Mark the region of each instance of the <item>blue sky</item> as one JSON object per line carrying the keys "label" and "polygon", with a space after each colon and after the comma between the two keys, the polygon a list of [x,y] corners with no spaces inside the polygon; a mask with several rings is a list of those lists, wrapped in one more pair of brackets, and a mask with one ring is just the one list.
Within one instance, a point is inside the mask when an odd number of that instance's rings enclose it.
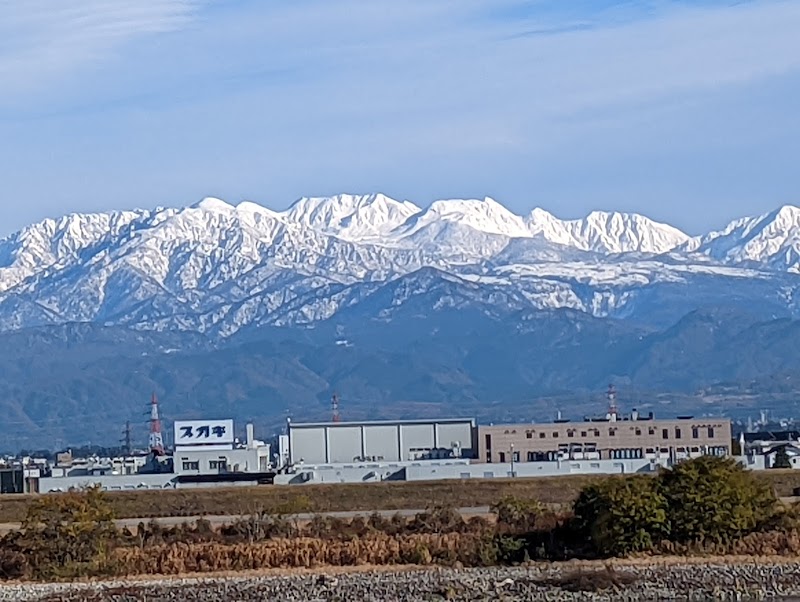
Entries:
{"label": "blue sky", "polygon": [[561,217],[578,217],[593,209],[636,210],[694,233],[721,226],[733,217],[766,212],[786,203],[800,204],[800,1],[431,0],[138,0],[132,3],[115,0],[0,0],[0,175],[4,197],[0,206],[0,232],[6,233],[32,221],[69,212],[189,204],[208,194],[236,202],[247,198],[280,209],[299,196],[378,191],[424,204],[438,198],[492,196],[521,214],[539,205]]}

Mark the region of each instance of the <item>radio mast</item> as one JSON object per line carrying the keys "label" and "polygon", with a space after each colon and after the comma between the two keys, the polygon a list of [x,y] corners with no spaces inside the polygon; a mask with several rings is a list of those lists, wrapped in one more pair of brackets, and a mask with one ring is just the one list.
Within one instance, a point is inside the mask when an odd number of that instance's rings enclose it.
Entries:
{"label": "radio mast", "polygon": [[164,455],[164,446],[158,407],[158,401],[154,392],[151,398],[150,427],[149,444],[150,452],[155,455]]}

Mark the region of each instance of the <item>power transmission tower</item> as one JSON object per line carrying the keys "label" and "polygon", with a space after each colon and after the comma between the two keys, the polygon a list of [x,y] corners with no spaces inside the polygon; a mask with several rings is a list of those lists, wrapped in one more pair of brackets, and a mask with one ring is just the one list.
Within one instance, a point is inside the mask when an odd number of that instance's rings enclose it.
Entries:
{"label": "power transmission tower", "polygon": [[120,440],[124,445],[124,451],[127,456],[131,456],[132,452],[131,428],[130,421],[126,421],[125,428],[123,432],[124,438]]}

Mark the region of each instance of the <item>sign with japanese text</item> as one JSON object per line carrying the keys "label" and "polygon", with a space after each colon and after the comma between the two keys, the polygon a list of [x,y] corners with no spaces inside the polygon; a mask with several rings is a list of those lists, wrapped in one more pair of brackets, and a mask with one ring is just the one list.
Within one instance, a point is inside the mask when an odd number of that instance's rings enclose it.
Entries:
{"label": "sign with japanese text", "polygon": [[234,442],[233,420],[204,420],[176,421],[174,424],[174,442],[176,446],[191,446],[207,444],[230,444]]}

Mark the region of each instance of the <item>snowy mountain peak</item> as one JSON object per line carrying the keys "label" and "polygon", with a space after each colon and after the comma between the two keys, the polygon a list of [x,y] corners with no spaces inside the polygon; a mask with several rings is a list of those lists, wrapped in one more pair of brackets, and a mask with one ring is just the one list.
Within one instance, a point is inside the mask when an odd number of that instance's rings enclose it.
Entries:
{"label": "snowy mountain peak", "polygon": [[296,201],[282,214],[288,221],[301,224],[306,227],[347,240],[358,240],[379,238],[401,225],[411,216],[419,212],[420,208],[407,201],[398,201],[379,193],[368,195],[341,194],[331,197],[304,197]]}
{"label": "snowy mountain peak", "polygon": [[414,218],[414,230],[440,220],[451,222],[474,229],[479,232],[510,237],[529,237],[530,235],[523,219],[510,211],[506,207],[489,197],[482,199],[459,199],[441,200],[433,202],[427,210]]}
{"label": "snowy mountain peak", "polygon": [[800,273],[800,206],[784,205],[774,211],[758,217],[737,219],[733,221],[723,230],[710,233],[689,243],[685,250],[700,252],[720,261],[738,264],[762,264],[772,269]]}
{"label": "snowy mountain peak", "polygon": [[[334,317],[343,308],[354,311],[382,284],[403,279],[407,292],[420,283],[423,300],[429,283],[421,276],[436,270],[471,284],[466,289],[499,306],[513,299],[514,307],[542,309],[569,308],[599,316],[633,312],[638,303],[660,312],[649,292],[667,291],[667,302],[674,302],[674,286],[693,286],[706,300],[741,296],[738,292],[749,286],[748,300],[771,298],[775,311],[799,312],[796,278],[786,273],[800,273],[800,208],[788,205],[760,217],[736,220],[723,230],[692,239],[675,228],[635,214],[595,211],[581,219],[562,220],[539,208],[523,219],[492,198],[439,200],[423,210],[408,201],[398,201],[382,194],[341,196],[307,197],[280,213],[248,201],[234,205],[209,197],[187,208],[71,215],[34,224],[0,241],[0,330],[70,322],[99,322],[146,329],[194,330],[225,338],[247,326],[311,324]],[[443,304],[450,293],[444,289],[437,293]],[[633,254],[660,255],[669,252],[669,256],[641,257]],[[717,285],[724,280],[736,289]]]}
{"label": "snowy mountain peak", "polygon": [[616,212],[593,211],[584,220],[575,220],[570,223],[573,234],[586,245],[587,250],[610,253],[638,252],[660,254],[669,251],[686,242],[690,237],[683,232],[669,225],[656,222],[642,215]]}
{"label": "snowy mountain peak", "polygon": [[233,211],[235,207],[223,200],[213,197],[205,197],[200,201],[193,205],[192,208],[200,209],[213,212],[218,211]]}
{"label": "snowy mountain peak", "polygon": [[553,243],[595,253],[618,253],[635,252],[660,254],[673,249],[688,240],[689,236],[672,226],[656,222],[638,214],[629,214],[617,212],[593,211],[583,219],[562,220],[544,210],[538,208],[533,210],[525,220],[531,234]]}

